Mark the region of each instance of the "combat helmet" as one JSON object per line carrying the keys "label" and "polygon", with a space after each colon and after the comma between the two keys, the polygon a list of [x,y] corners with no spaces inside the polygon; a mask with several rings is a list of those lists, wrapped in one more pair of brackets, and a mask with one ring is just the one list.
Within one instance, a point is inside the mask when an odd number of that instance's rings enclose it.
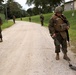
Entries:
{"label": "combat helmet", "polygon": [[60,6],[58,6],[56,7],[54,12],[57,13],[62,13],[63,12],[63,8]]}

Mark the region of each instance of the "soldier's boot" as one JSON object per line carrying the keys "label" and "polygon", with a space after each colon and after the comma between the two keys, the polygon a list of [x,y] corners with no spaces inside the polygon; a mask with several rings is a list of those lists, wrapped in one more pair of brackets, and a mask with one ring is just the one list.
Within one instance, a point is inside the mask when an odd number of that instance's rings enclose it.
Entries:
{"label": "soldier's boot", "polygon": [[61,59],[59,57],[59,53],[57,53],[56,56],[56,60],[57,60]]}
{"label": "soldier's boot", "polygon": [[2,37],[0,42],[3,42]]}
{"label": "soldier's boot", "polygon": [[66,61],[70,61],[70,58],[66,55],[68,54],[64,54],[63,59],[68,60]]}

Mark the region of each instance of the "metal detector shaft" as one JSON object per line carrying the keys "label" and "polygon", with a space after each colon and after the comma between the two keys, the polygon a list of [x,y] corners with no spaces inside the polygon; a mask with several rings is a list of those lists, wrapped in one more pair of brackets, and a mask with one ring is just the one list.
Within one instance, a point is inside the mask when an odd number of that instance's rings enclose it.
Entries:
{"label": "metal detector shaft", "polygon": [[69,66],[72,70],[76,71],[76,66],[74,66],[69,62],[71,61],[68,61],[69,65]]}

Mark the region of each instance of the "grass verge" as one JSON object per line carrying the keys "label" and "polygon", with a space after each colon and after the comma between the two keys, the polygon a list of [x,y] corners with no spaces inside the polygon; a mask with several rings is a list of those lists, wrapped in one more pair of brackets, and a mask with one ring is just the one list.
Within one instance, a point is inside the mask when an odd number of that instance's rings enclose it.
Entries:
{"label": "grass verge", "polygon": [[11,21],[5,21],[2,26],[2,30],[9,27],[13,25],[13,22]]}

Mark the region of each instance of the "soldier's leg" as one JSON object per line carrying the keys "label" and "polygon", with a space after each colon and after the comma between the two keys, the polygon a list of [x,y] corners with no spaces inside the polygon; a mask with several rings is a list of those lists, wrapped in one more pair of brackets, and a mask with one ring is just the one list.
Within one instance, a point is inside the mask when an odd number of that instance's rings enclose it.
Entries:
{"label": "soldier's leg", "polygon": [[43,26],[43,21],[41,21],[41,25]]}
{"label": "soldier's leg", "polygon": [[0,33],[0,38],[1,38],[0,42],[3,42],[2,37],[2,33]]}
{"label": "soldier's leg", "polygon": [[15,22],[15,20],[13,19],[14,24]]}
{"label": "soldier's leg", "polygon": [[60,49],[59,45],[58,48],[57,46],[55,50],[56,56],[56,60],[59,60],[60,59],[59,54],[60,50],[59,47]]}
{"label": "soldier's leg", "polygon": [[42,27],[43,25],[43,20],[42,22]]}
{"label": "soldier's leg", "polygon": [[70,61],[70,59],[67,55],[67,43],[66,39],[63,39],[62,44],[62,49],[64,56],[62,57],[66,60]]}
{"label": "soldier's leg", "polygon": [[2,30],[0,26],[0,40],[1,38],[0,42],[4,41],[2,39]]}
{"label": "soldier's leg", "polygon": [[59,57],[60,48],[60,45],[57,45],[56,41],[54,40],[55,47],[56,59],[57,60],[61,59]]}
{"label": "soldier's leg", "polygon": [[15,24],[15,19],[14,22]]}
{"label": "soldier's leg", "polygon": [[54,40],[55,47],[56,59],[57,60],[61,59],[59,57],[60,49],[61,39],[62,41],[60,33],[56,33],[56,40]]}

